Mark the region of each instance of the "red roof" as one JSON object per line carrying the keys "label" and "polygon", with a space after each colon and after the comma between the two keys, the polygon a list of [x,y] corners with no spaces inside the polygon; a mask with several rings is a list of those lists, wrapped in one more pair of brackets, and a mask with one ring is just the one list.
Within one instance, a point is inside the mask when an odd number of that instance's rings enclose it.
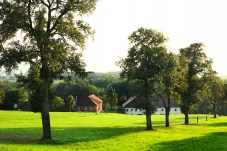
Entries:
{"label": "red roof", "polygon": [[93,101],[96,105],[100,105],[100,103],[104,102],[99,98],[93,94],[92,95],[88,96],[92,102]]}

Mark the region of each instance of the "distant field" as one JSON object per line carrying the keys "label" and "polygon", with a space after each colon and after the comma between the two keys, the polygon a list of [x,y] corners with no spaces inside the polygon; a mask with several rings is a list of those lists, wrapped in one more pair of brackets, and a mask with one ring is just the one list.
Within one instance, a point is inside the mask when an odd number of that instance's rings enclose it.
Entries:
{"label": "distant field", "polygon": [[110,113],[112,114],[107,114],[101,113],[97,115],[93,113],[84,113],[66,112],[62,113],[58,112],[54,112],[50,113],[53,141],[39,141],[42,135],[41,118],[40,114],[30,112],[8,111],[0,111],[0,151],[13,151],[17,150],[26,151],[64,151],[68,150],[95,151],[147,151],[196,151],[200,150],[211,151],[227,151],[227,117],[218,117],[217,119],[213,119],[211,115],[208,116],[208,121],[205,120],[206,115],[199,115],[199,124],[196,120],[197,115],[190,115],[190,125],[186,125],[182,124],[184,120],[184,115],[170,115],[171,127],[169,128],[165,128],[164,115],[156,115],[152,116],[154,130],[150,131],[145,131],[145,116],[127,115]]}
{"label": "distant field", "polygon": [[7,81],[12,82],[16,82],[16,79],[1,79],[0,77],[0,82]]}

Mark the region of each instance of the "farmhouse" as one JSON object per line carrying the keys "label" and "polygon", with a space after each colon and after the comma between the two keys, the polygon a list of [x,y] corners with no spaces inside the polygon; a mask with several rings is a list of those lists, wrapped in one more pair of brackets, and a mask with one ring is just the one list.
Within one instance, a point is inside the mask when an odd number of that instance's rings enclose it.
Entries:
{"label": "farmhouse", "polygon": [[[136,109],[133,105],[133,101],[134,99],[133,98],[129,100],[122,105],[122,106],[125,110],[126,115],[127,114],[140,115],[144,114],[144,110],[138,109]],[[165,109],[163,103],[161,99],[159,99],[155,104],[155,105],[157,108],[156,112],[154,114],[160,115],[161,114],[165,114]],[[177,104],[177,102],[173,100],[171,100],[171,105],[170,114],[181,114],[181,112],[179,104]]]}
{"label": "farmhouse", "polygon": [[81,112],[101,112],[102,110],[102,103],[103,101],[99,98],[93,94],[91,95],[74,95],[75,100],[74,111]]}

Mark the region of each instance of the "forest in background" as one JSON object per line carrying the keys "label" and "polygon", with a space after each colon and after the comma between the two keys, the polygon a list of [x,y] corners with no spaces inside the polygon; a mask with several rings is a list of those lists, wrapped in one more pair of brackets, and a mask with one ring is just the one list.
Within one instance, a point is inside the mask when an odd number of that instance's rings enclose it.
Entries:
{"label": "forest in background", "polygon": [[[118,112],[123,112],[118,108],[126,101],[131,97],[133,97],[133,85],[124,80],[120,79],[119,72],[108,72],[104,73],[93,73],[89,75],[87,79],[82,79],[72,75],[72,79],[68,80],[55,80],[55,81],[52,87],[52,91],[54,96],[52,100],[50,100],[51,111],[62,111],[64,106],[68,104],[59,100],[58,96],[65,95],[69,96],[75,94],[81,95],[85,95],[94,94],[101,98],[104,102],[103,101],[104,106],[112,106],[112,110],[118,110]],[[6,76],[0,78],[0,109],[10,110],[14,109],[14,104],[17,103],[19,108],[21,104],[28,102],[28,95],[26,89],[22,86],[16,82],[16,78],[13,76]],[[194,113],[212,113],[212,103],[208,100],[204,99],[194,106],[191,112]],[[226,115],[226,104],[224,104],[221,101],[218,105],[218,109],[223,112],[218,114]],[[227,84],[227,79],[223,76],[219,78],[222,78],[223,83]]]}

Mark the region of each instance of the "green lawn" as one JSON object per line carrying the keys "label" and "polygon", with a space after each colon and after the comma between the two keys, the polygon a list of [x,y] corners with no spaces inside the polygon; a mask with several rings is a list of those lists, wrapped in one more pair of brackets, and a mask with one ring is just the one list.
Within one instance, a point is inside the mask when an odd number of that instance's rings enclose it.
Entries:
{"label": "green lawn", "polygon": [[164,128],[164,115],[153,115],[152,118],[154,131],[145,131],[145,116],[127,115],[110,113],[112,114],[107,114],[101,113],[97,115],[93,113],[80,113],[56,112],[50,113],[53,141],[40,141],[39,139],[42,135],[41,118],[40,114],[30,112],[8,111],[0,111],[0,150],[5,151],[9,150],[12,151],[18,150],[25,151],[36,151],[79,150],[84,151],[91,150],[96,151],[117,150],[121,151],[125,150],[132,151],[149,151],[147,150],[156,151],[188,151],[186,150],[195,151],[201,150],[210,151],[223,151],[227,150],[227,117],[219,117],[213,120],[212,115],[208,116],[208,121],[206,121],[206,115],[199,115],[199,124],[196,119],[197,115],[190,115],[190,125],[186,125],[182,124],[184,120],[184,115],[170,115],[171,127],[169,128]]}

